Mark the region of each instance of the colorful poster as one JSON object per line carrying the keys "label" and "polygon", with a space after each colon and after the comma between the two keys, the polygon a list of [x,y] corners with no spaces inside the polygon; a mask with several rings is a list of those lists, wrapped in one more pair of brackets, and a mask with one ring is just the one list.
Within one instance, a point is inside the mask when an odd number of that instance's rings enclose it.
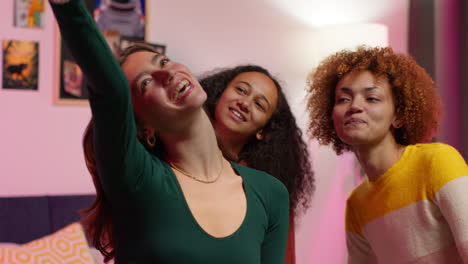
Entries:
{"label": "colorful poster", "polygon": [[115,30],[119,32],[121,36],[144,39],[145,35],[145,0],[95,0],[94,7],[94,16],[98,26],[101,31]]}
{"label": "colorful poster", "polygon": [[71,61],[67,60],[65,60],[63,66],[63,77],[64,91],[70,95],[76,96],[77,97],[81,97],[82,95],[82,91],[84,90],[83,83],[83,74],[81,70],[77,64]]}
{"label": "colorful poster", "polygon": [[[99,28],[102,32],[104,37],[115,55],[118,55],[121,43],[120,39],[122,35],[131,37],[143,41],[145,32],[145,8],[146,0],[84,0],[86,6],[88,10],[94,17]],[[88,95],[88,91],[86,88],[89,82],[75,63],[75,61],[62,41],[61,43],[60,66],[60,77],[56,102],[60,104],[83,104],[87,101]]]}
{"label": "colorful poster", "polygon": [[15,26],[20,27],[25,27],[30,28],[35,27],[42,28],[44,24],[44,20],[45,0],[15,0]]}
{"label": "colorful poster", "polygon": [[3,42],[3,89],[21,89],[38,90],[38,66],[39,56],[38,49],[39,45],[37,42],[27,41],[5,40]]}

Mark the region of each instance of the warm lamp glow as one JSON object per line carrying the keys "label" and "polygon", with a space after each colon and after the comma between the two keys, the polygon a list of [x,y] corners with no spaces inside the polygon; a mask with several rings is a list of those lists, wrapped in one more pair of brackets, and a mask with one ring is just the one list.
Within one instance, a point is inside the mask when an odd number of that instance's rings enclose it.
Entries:
{"label": "warm lamp glow", "polygon": [[317,47],[317,60],[319,61],[323,59],[327,56],[344,49],[348,49],[352,50],[361,45],[371,46],[372,47],[379,46],[383,47],[388,45],[388,29],[385,25],[379,24],[353,24],[351,25],[344,25],[324,27],[313,32],[317,41],[315,44]]}
{"label": "warm lamp glow", "polygon": [[391,13],[395,7],[393,0],[310,0],[273,0],[273,2],[277,7],[302,21],[307,24],[314,27],[320,27],[330,25],[372,22]]}

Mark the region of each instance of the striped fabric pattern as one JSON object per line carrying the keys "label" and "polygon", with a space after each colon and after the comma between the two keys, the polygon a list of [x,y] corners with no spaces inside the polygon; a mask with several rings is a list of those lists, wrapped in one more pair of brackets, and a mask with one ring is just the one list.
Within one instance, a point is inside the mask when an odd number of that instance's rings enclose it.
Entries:
{"label": "striped fabric pattern", "polygon": [[468,168],[466,163],[458,152],[453,148],[447,145],[439,143],[409,145],[406,149],[400,160],[391,168],[375,181],[371,182],[367,179],[355,189],[348,199],[346,217],[347,241],[350,263],[468,263]]}
{"label": "striped fabric pattern", "polygon": [[74,223],[50,235],[33,241],[26,244],[12,247],[6,247],[0,248],[0,264],[74,264],[95,264],[90,252],[82,227],[79,223]]}

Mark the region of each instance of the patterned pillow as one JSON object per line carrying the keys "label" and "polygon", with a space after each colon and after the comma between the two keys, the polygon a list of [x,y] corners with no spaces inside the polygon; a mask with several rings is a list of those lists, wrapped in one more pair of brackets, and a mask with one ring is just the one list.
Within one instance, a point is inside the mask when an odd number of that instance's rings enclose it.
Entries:
{"label": "patterned pillow", "polygon": [[52,234],[25,244],[16,246],[0,247],[0,264],[55,264],[70,263],[91,264],[95,264],[88,247],[82,227],[79,223],[73,223]]}

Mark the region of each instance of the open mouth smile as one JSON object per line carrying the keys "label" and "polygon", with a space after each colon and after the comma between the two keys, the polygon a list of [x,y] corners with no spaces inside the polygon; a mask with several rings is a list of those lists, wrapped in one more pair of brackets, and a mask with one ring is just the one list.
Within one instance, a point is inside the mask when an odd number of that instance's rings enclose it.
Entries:
{"label": "open mouth smile", "polygon": [[239,111],[237,109],[233,108],[230,107],[229,110],[231,114],[231,116],[235,119],[239,121],[246,122],[247,120],[245,116]]}
{"label": "open mouth smile", "polygon": [[181,102],[181,101],[187,97],[189,93],[193,90],[193,85],[186,79],[182,79],[184,80],[180,81],[175,89],[173,97],[173,101],[177,103]]}

